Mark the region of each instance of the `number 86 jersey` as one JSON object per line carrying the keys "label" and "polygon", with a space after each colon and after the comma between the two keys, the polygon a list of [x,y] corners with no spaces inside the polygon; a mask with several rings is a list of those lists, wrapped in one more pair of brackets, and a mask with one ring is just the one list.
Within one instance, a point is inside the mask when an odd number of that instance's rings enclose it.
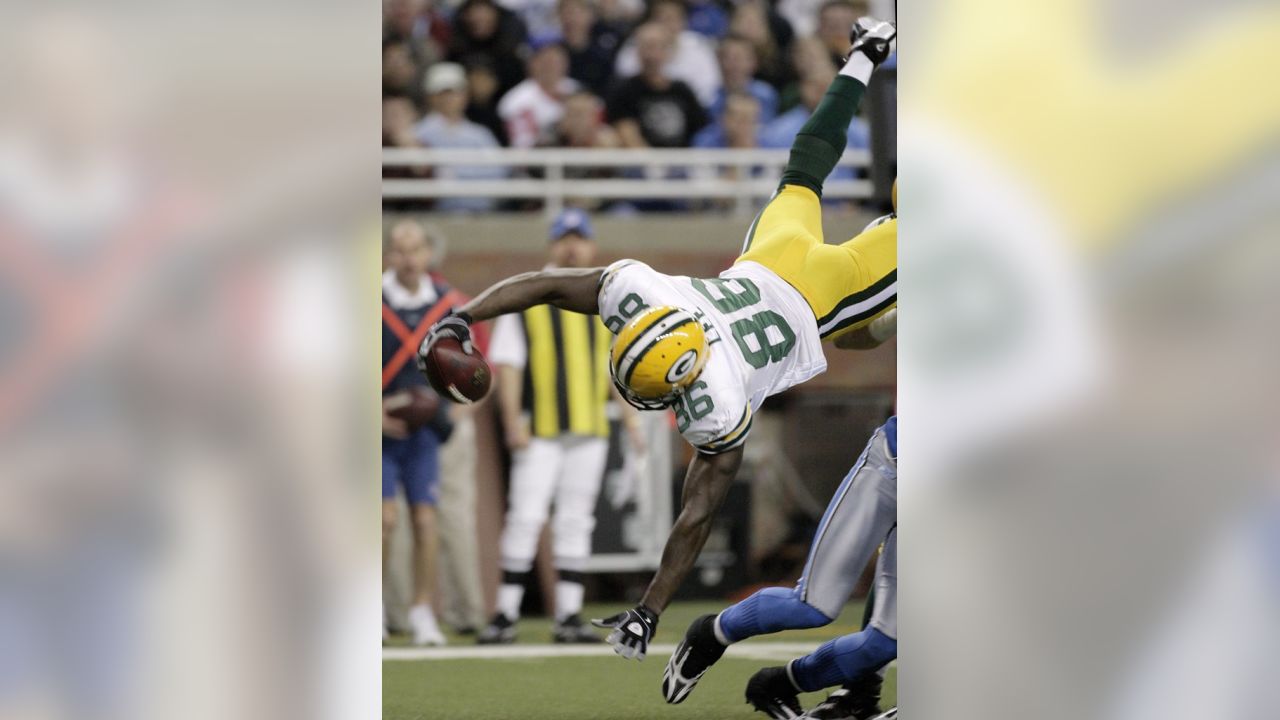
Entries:
{"label": "number 86 jersey", "polygon": [[739,262],[716,278],[705,279],[665,275],[636,260],[621,260],[607,267],[601,277],[597,300],[603,324],[615,334],[643,308],[674,305],[693,314],[701,323],[709,345],[709,357],[698,379],[687,388],[674,405],[678,430],[699,452],[716,454],[741,446],[750,431],[752,416],[766,398],[825,372],[826,366],[814,313],[801,294],[770,270],[754,262]]}

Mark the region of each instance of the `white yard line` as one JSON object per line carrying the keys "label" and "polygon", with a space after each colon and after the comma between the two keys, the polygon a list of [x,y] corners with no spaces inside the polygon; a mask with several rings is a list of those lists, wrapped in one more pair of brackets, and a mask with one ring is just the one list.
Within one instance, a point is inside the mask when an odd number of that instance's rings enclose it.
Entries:
{"label": "white yard line", "polygon": [[[491,659],[510,660],[564,657],[608,657],[614,655],[612,647],[604,644],[586,645],[516,644],[510,645],[431,647],[383,647],[383,661],[453,660],[464,659]],[[761,660],[785,660],[809,653],[821,645],[820,641],[807,642],[750,642],[733,645],[727,651],[727,656]],[[662,663],[675,650],[675,644],[654,644],[649,647],[648,658],[662,658]]]}

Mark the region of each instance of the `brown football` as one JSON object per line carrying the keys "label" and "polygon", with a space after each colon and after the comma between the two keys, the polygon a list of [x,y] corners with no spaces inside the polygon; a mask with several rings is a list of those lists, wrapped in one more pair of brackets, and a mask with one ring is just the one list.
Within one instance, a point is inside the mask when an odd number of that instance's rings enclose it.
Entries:
{"label": "brown football", "polygon": [[426,374],[431,385],[441,396],[459,403],[468,404],[482,399],[490,389],[492,375],[489,366],[478,351],[468,355],[463,351],[459,342],[452,338],[442,338],[431,349],[425,358]]}
{"label": "brown football", "polygon": [[387,413],[391,416],[404,421],[412,431],[430,424],[437,414],[440,404],[440,396],[425,386],[416,386],[387,396],[384,401]]}

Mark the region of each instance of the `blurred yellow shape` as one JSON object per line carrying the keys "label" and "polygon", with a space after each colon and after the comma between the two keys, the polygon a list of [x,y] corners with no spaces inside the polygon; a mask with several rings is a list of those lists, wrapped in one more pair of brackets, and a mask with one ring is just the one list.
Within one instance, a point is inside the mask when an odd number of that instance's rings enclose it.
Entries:
{"label": "blurred yellow shape", "polygon": [[961,3],[937,3],[921,42],[906,44],[903,109],[961,129],[1013,168],[1028,172],[1078,240],[1091,249],[1106,246],[1164,200],[1217,180],[1266,146],[1280,128],[1280,93],[1276,89],[1275,71],[1280,67],[1280,8],[1276,4],[1215,11],[1215,16],[1189,22],[1154,49],[1133,49],[1148,44],[1103,19],[1104,13],[1120,14],[1105,3],[1084,4],[1070,0],[1029,3],[981,0]]}

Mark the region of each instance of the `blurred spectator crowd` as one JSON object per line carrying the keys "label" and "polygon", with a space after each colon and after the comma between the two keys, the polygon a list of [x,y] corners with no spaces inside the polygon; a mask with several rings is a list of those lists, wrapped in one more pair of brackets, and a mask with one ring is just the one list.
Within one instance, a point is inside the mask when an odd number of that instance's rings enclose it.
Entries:
{"label": "blurred spectator crowd", "polygon": [[[849,30],[855,19],[878,10],[867,0],[594,0],[385,0],[383,47],[383,147],[496,148],[500,147],[629,148],[787,148],[832,79],[849,44]],[[507,169],[477,166],[451,169],[455,176],[476,179],[503,176]],[[868,147],[867,123],[858,118],[849,131],[849,148]],[[442,200],[437,209],[484,210],[485,199]]]}

